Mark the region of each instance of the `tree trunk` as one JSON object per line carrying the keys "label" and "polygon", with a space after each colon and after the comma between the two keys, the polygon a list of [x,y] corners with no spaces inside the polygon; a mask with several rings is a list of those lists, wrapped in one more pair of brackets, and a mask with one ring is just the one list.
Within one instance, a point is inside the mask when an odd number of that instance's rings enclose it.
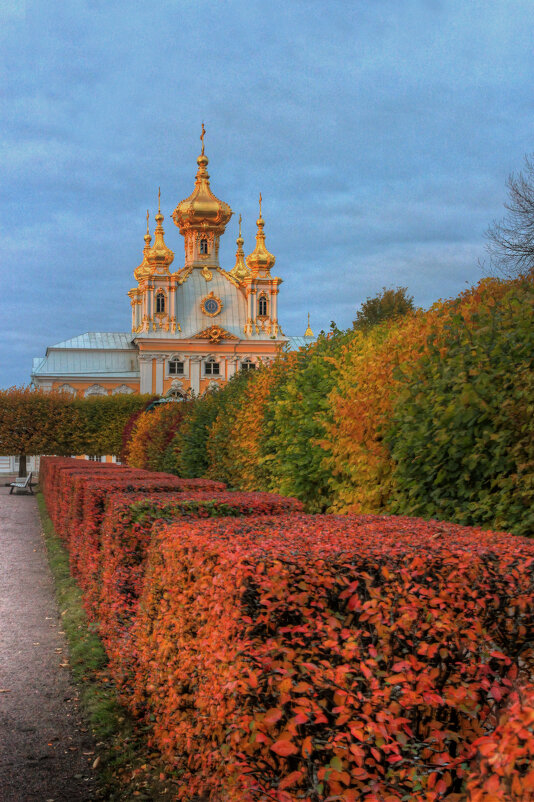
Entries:
{"label": "tree trunk", "polygon": [[26,455],[24,454],[19,456],[19,477],[26,477],[27,473],[26,466]]}

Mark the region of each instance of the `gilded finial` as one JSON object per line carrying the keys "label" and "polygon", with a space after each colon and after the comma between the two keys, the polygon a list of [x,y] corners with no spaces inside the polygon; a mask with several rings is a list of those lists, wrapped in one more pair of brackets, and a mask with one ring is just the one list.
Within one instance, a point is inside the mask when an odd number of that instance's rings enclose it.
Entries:
{"label": "gilded finial", "polygon": [[202,132],[200,138],[202,143],[202,147],[201,154],[204,155],[204,145],[205,129],[204,122],[202,122]]}
{"label": "gilded finial", "polygon": [[160,203],[161,199],[161,190],[159,186],[158,191],[158,214],[162,213],[161,212],[161,207]]}
{"label": "gilded finial", "polygon": [[308,325],[306,330],[304,334],[304,337],[313,337],[314,335],[312,329],[311,331],[310,322],[310,314],[308,311]]}
{"label": "gilded finial", "polygon": [[239,238],[241,238],[242,237],[241,230],[242,216],[240,213],[239,218]]}
{"label": "gilded finial", "polygon": [[260,191],[259,196],[259,213],[260,219],[262,214],[261,208],[262,202],[262,196]]}
{"label": "gilded finial", "polygon": [[147,230],[146,232],[148,236],[149,234],[149,210],[147,209],[146,217],[147,225]]}

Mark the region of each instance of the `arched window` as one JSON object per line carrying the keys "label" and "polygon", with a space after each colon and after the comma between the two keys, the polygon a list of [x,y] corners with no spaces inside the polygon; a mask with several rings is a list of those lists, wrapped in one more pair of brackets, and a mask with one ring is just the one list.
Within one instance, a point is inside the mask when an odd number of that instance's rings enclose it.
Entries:
{"label": "arched window", "polygon": [[165,294],[161,291],[159,291],[156,296],[156,313],[164,313],[165,311]]}
{"label": "arched window", "polygon": [[241,370],[246,371],[255,370],[256,366],[251,360],[247,358],[242,362],[241,366]]}
{"label": "arched window", "polygon": [[258,304],[258,317],[266,317],[268,313],[268,307],[267,298],[263,295],[259,297]]}
{"label": "arched window", "polygon": [[208,253],[208,243],[207,239],[201,239],[200,242],[200,254],[205,255],[209,254]]}
{"label": "arched window", "polygon": [[220,375],[220,366],[218,362],[216,362],[214,358],[209,358],[205,364],[205,372],[204,370],[206,376],[211,376]]}
{"label": "arched window", "polygon": [[171,359],[168,364],[169,370],[168,369],[169,375],[184,375],[184,362],[178,359]]}

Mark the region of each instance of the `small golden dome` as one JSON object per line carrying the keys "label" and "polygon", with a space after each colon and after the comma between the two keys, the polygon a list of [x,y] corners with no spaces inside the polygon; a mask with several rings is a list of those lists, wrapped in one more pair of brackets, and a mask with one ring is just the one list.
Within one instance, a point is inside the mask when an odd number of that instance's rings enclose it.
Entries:
{"label": "small golden dome", "polygon": [[143,259],[141,263],[134,271],[134,277],[138,282],[150,274],[151,268],[148,260],[151,248],[150,249],[151,238],[149,231],[149,212],[147,209],[147,228],[145,236],[144,235],[145,246],[143,250]]}
{"label": "small golden dome", "polygon": [[239,281],[240,281],[247,276],[250,272],[245,263],[245,255],[243,249],[244,240],[241,234],[241,226],[242,218],[240,214],[239,219],[239,233],[236,242],[237,246],[236,259],[235,265],[229,274]]}
{"label": "small golden dome", "polygon": [[252,273],[256,275],[259,273],[268,273],[275,263],[275,256],[268,251],[265,245],[265,235],[263,229],[265,224],[261,214],[261,209],[262,197],[260,192],[259,200],[260,214],[258,220],[256,221],[258,229],[256,237],[256,246],[254,250],[246,259],[246,263]]}
{"label": "small golden dome", "polygon": [[304,337],[313,337],[314,335],[312,329],[311,331],[310,322],[310,313],[308,313],[308,325],[306,330],[304,334]]}
{"label": "small golden dome", "polygon": [[198,169],[195,181],[195,187],[191,195],[179,203],[173,213],[172,217],[182,235],[192,229],[210,230],[219,235],[223,233],[232,213],[230,206],[216,197],[210,189],[209,176],[207,171],[208,159],[204,153],[204,144],[203,137],[205,132],[203,127],[203,132],[201,136],[202,144],[202,153],[197,159]]}
{"label": "small golden dome", "polygon": [[161,196],[160,188],[158,194],[158,212],[155,217],[156,223],[154,244],[150,251],[148,259],[154,267],[163,266],[167,268],[171,265],[174,259],[174,254],[172,250],[167,247],[164,241],[164,230],[161,224],[164,218],[161,212],[160,204]]}

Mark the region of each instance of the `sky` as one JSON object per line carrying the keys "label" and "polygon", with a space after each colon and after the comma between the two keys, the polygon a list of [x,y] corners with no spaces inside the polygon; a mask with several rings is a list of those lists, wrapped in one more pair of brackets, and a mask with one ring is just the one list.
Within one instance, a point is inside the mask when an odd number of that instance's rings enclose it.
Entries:
{"label": "sky", "polygon": [[133,271],[141,260],[148,207],[153,231],[159,186],[167,245],[175,251],[174,270],[184,265],[183,240],[169,215],[193,189],[203,120],[212,191],[235,211],[221,242],[221,266],[231,270],[235,260],[238,215],[242,213],[246,255],[254,249],[260,191],[267,247],[277,257],[273,273],[281,277],[279,320],[286,335],[303,335],[309,311],[313,332],[350,326],[361,303],[385,287],[406,286],[419,307],[456,295],[488,273],[485,231],[505,210],[507,176],[522,169],[525,155],[534,152],[534,5],[531,0],[162,0],[156,4],[131,0],[2,0],[0,7],[0,215],[0,387],[28,384],[34,356],[43,356],[47,346],[89,331],[130,331],[131,313],[127,292],[134,284]]}

